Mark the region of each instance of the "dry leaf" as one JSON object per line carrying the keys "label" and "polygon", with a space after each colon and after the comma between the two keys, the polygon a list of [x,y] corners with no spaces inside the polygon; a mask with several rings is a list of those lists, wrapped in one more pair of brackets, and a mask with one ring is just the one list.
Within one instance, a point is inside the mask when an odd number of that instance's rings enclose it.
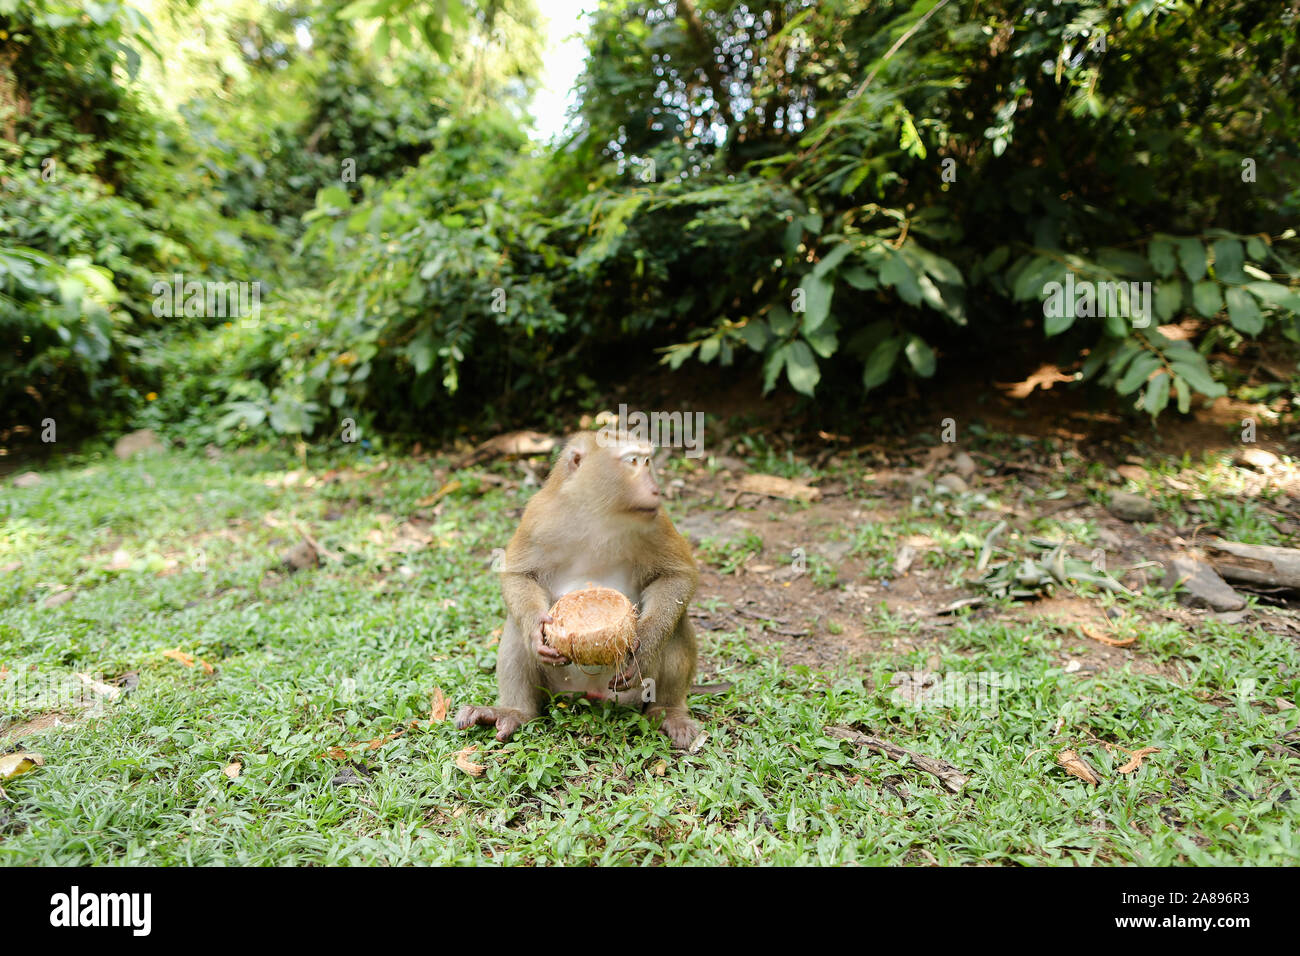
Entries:
{"label": "dry leaf", "polygon": [[1075,380],[1075,376],[1071,374],[1066,374],[1054,365],[1044,363],[1040,368],[1023,381],[1016,383],[993,383],[999,388],[1005,390],[1009,397],[1017,399],[1027,398],[1037,388],[1049,391],[1054,384],[1061,382],[1070,382]]}
{"label": "dry leaf", "polygon": [[[1280,697],[1275,699],[1275,704],[1279,711],[1282,711],[1294,709],[1296,705],[1285,699]],[[3,679],[4,673],[3,667],[0,667],[0,679]]]}
{"label": "dry leaf", "polygon": [[169,649],[162,652],[163,656],[177,661],[187,668],[191,668],[195,666],[195,662],[193,657],[178,649]]}
{"label": "dry leaf", "polygon": [[387,743],[401,736],[404,732],[404,728],[396,731],[386,736],[375,738],[366,742],[370,750],[375,750]]}
{"label": "dry leaf", "polygon": [[474,777],[478,777],[482,776],[486,769],[484,765],[471,762],[468,757],[478,750],[477,745],[472,745],[455,753],[455,762],[457,767],[468,774]]}
{"label": "dry leaf", "polygon": [[1144,759],[1149,754],[1161,752],[1161,748],[1151,747],[1145,747],[1134,751],[1124,751],[1129,754],[1131,759],[1122,766],[1118,768],[1118,772],[1125,774],[1133,772],[1141,767]]}
{"label": "dry leaf", "polygon": [[1073,750],[1063,750],[1057,756],[1057,762],[1072,775],[1094,785],[1100,784],[1100,779],[1088,763]]}
{"label": "dry leaf", "polygon": [[54,608],[62,605],[74,599],[76,595],[75,590],[65,590],[53,594],[46,598],[44,605],[45,608]]}
{"label": "dry leaf", "polygon": [[8,677],[9,673],[10,673],[6,665],[0,664],[0,680],[4,680]]}
{"label": "dry leaf", "polygon": [[348,759],[348,754],[343,748],[335,746],[330,748],[324,753],[320,755],[320,759],[327,759],[344,760]]}
{"label": "dry leaf", "polygon": [[434,505],[444,497],[458,490],[462,487],[462,483],[458,480],[452,480],[443,485],[436,493],[420,500],[416,502],[415,507],[420,508],[424,508]]}
{"label": "dry leaf", "polygon": [[652,774],[658,776],[664,776],[666,769],[666,761],[661,759],[654,766],[651,771]]}
{"label": "dry leaf", "polygon": [[449,700],[440,687],[435,687],[431,708],[431,721],[436,723],[446,720],[449,704]]}
{"label": "dry leaf", "polygon": [[242,768],[242,764],[237,761],[229,764],[223,768],[224,775],[233,780],[239,778]]}
{"label": "dry leaf", "polygon": [[205,660],[199,659],[198,663],[206,673],[210,675],[215,673],[215,667]]}
{"label": "dry leaf", "polygon": [[773,475],[763,474],[747,474],[740,480],[739,491],[743,493],[753,493],[782,499],[806,501],[815,501],[821,499],[821,491],[811,486]]}
{"label": "dry leaf", "polygon": [[113,699],[119,696],[121,692],[119,688],[104,683],[93,678],[89,674],[81,673],[75,674],[83,684],[97,694]]}
{"label": "dry leaf", "polygon": [[1137,637],[1135,636],[1124,639],[1116,639],[1097,633],[1086,625],[1080,625],[1080,629],[1087,637],[1112,647],[1124,647],[1136,643]]}
{"label": "dry leaf", "polygon": [[44,759],[40,754],[25,752],[20,752],[0,756],[0,780],[6,780],[28,772],[33,769],[44,765]]}

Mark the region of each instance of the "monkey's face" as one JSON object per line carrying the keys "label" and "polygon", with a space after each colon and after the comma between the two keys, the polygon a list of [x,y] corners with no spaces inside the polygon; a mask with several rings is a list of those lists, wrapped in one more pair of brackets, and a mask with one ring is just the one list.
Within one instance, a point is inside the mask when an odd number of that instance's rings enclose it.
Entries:
{"label": "monkey's face", "polygon": [[653,448],[647,444],[637,443],[625,445],[616,449],[617,461],[622,477],[620,484],[623,490],[619,503],[624,510],[635,515],[652,518],[658,513],[661,497],[653,466]]}

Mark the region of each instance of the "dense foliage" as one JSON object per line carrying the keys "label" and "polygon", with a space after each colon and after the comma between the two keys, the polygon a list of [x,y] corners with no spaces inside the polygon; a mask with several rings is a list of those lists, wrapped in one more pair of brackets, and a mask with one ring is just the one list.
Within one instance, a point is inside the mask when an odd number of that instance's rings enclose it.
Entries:
{"label": "dense foliage", "polygon": [[[113,1],[79,17],[46,0],[26,15],[0,0],[0,117],[15,141],[4,159],[0,321],[23,345],[0,369],[6,406],[34,387],[16,420],[31,422],[40,407],[111,409],[110,393],[139,413],[144,391],[161,395],[144,419],[185,422],[217,441],[268,424],[285,434],[334,430],[346,416],[388,428],[435,429],[454,419],[535,416],[543,406],[595,388],[633,354],[734,367],[773,388],[860,395],[897,377],[960,373],[971,355],[1014,342],[1153,415],[1244,383],[1235,355],[1289,356],[1268,398],[1294,396],[1300,272],[1293,228],[1300,207],[1297,26],[1285,7],[1235,0],[1195,5],[1174,0],[1090,2],[773,2],[605,0],[592,19],[578,109],[562,142],[540,152],[522,131],[539,48],[531,7],[488,0],[247,3],[218,19],[227,48],[180,104],[132,75],[151,71],[159,33],[218,22],[202,2],[161,3],[153,26]],[[173,271],[268,282],[271,293],[258,322],[158,321],[145,309],[148,276]],[[58,156],[67,173],[56,188],[38,175],[45,157]],[[170,340],[150,364],[145,349],[165,332]],[[80,90],[60,70],[76,62]]]}

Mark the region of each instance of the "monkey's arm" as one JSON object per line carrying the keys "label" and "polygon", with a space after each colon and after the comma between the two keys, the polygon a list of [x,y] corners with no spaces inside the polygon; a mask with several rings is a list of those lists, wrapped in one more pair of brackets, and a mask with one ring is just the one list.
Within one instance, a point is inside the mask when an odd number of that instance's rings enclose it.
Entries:
{"label": "monkey's arm", "polygon": [[627,689],[638,682],[643,671],[651,668],[659,658],[665,642],[675,633],[697,586],[698,574],[693,566],[687,565],[678,570],[660,575],[643,588],[637,626],[637,644],[634,650],[634,658],[622,672],[609,685],[615,689]]}
{"label": "monkey's arm", "polygon": [[559,666],[569,663],[569,659],[545,642],[544,624],[552,623],[549,611],[552,599],[535,577],[528,573],[505,572],[502,576],[502,590],[508,616],[519,634],[525,637],[532,652],[545,663]]}
{"label": "monkey's arm", "polygon": [[547,613],[551,603],[548,594],[535,577],[526,573],[505,572],[501,576],[501,587],[508,614],[527,632],[539,617]]}

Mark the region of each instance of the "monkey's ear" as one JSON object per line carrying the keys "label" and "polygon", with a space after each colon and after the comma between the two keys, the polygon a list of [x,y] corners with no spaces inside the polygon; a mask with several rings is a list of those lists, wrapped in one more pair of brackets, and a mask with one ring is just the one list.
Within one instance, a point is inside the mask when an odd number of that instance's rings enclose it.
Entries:
{"label": "monkey's ear", "polygon": [[568,470],[570,474],[576,471],[585,456],[581,449],[575,447],[570,449],[567,455]]}

